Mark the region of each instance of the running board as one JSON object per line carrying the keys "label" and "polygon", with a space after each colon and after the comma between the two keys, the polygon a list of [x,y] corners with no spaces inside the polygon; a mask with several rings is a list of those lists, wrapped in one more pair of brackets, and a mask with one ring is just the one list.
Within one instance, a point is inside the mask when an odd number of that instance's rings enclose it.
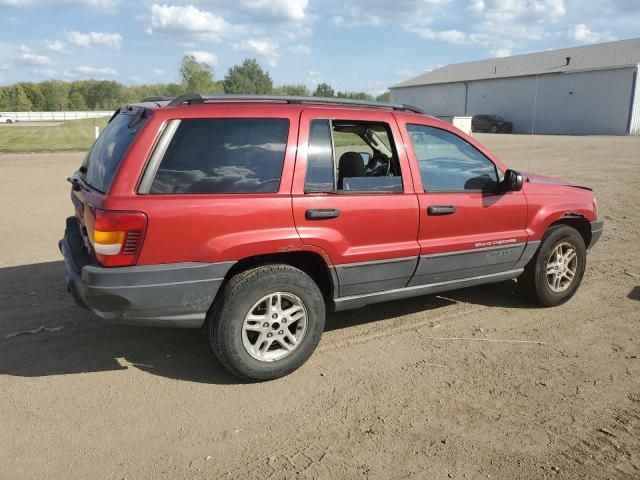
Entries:
{"label": "running board", "polygon": [[525,270],[522,268],[503,272],[473,277],[450,281],[409,287],[365,294],[342,297],[334,299],[334,311],[339,311],[358,308],[371,304],[388,301],[409,298],[423,295],[432,294],[489,283],[494,283],[509,280],[517,277]]}

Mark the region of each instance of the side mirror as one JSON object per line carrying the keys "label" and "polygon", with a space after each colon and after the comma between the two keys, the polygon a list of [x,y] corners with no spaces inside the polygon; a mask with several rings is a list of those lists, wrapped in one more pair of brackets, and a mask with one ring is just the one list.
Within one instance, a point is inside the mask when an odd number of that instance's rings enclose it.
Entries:
{"label": "side mirror", "polygon": [[503,191],[520,191],[523,186],[524,178],[522,174],[514,170],[508,169],[505,173],[503,182],[502,183],[503,187]]}

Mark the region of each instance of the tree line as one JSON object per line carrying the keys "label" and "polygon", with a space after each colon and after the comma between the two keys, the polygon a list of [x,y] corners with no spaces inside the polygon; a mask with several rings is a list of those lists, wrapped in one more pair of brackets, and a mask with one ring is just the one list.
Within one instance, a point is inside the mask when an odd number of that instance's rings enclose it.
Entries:
{"label": "tree line", "polygon": [[[148,97],[160,96],[172,97],[191,92],[211,94],[253,94],[330,97],[366,100],[374,100],[373,96],[364,92],[335,91],[328,83],[320,83],[312,93],[305,85],[286,85],[274,86],[270,74],[261,67],[255,59],[246,59],[241,64],[230,68],[222,80],[215,80],[213,69],[208,65],[198,62],[193,55],[186,55],[182,60],[180,71],[181,83],[171,83],[128,86],[115,81],[101,80],[80,80],[68,82],[57,80],[47,80],[39,83],[29,82],[21,82],[0,88],[0,111],[40,111],[113,110],[124,104],[134,103]],[[389,91],[375,98],[379,101],[389,101]]]}

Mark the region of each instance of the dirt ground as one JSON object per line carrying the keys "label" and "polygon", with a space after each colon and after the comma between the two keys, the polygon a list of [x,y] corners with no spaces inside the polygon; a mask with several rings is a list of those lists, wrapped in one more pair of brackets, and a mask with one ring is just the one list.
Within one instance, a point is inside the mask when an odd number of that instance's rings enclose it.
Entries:
{"label": "dirt ground", "polygon": [[[602,216],[606,219],[604,236],[590,256],[584,284],[570,303],[553,309],[534,308],[507,283],[384,304],[330,316],[321,345],[306,365],[286,378],[262,384],[240,384],[215,361],[199,331],[131,327],[106,324],[75,306],[65,290],[64,267],[56,245],[71,207],[66,178],[81,161],[82,154],[0,155],[0,479],[46,478],[101,479],[429,478],[640,479],[640,138],[535,136],[531,163],[529,137],[514,135],[480,135],[480,139],[513,167],[566,177],[595,188]],[[45,325],[64,330],[5,338],[9,333]]]}

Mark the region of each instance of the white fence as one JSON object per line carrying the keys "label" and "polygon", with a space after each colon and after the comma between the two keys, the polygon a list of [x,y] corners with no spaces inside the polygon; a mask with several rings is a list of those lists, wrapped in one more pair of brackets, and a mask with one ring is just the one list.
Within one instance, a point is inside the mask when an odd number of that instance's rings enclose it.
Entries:
{"label": "white fence", "polygon": [[112,115],[115,111],[58,111],[56,112],[0,112],[1,115],[7,116],[13,118],[20,122],[60,121],[93,118],[108,117]]}

